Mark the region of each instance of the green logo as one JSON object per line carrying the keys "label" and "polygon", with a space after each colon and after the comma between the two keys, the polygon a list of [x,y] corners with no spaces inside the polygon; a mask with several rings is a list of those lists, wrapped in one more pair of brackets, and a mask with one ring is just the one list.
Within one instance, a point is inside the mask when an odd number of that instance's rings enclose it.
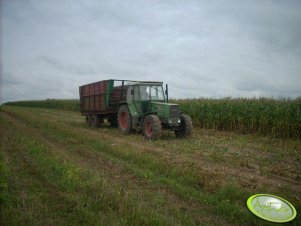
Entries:
{"label": "green logo", "polygon": [[258,194],[250,197],[247,201],[247,205],[250,211],[258,217],[271,222],[281,223],[288,222],[292,220],[296,217],[296,210],[293,205],[283,198],[272,195],[266,194]]}

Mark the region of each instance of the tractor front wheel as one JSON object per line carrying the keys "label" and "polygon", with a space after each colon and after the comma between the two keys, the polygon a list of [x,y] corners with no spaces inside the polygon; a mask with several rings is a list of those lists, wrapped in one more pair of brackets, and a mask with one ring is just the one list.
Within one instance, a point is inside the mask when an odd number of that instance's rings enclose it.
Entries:
{"label": "tractor front wheel", "polygon": [[128,108],[127,105],[123,105],[119,107],[118,114],[118,127],[121,132],[125,134],[131,132],[131,127],[132,121],[130,113]]}
{"label": "tractor front wheel", "polygon": [[149,115],[144,119],[143,128],[144,137],[149,140],[155,140],[160,138],[162,134],[162,128],[160,120],[156,115]]}
{"label": "tractor front wheel", "polygon": [[181,121],[180,130],[176,130],[175,133],[176,136],[180,138],[188,137],[192,134],[192,130],[193,128],[191,119],[188,115],[184,114],[181,114],[180,117]]}

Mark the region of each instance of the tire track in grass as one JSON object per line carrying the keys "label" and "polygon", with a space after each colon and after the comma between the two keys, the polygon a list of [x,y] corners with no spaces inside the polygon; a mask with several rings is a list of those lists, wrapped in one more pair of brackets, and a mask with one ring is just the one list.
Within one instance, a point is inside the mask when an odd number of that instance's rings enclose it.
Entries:
{"label": "tire track in grass", "polygon": [[[232,163],[237,162],[234,160],[222,163],[209,161],[205,157],[199,158],[196,151],[197,146],[191,144],[196,140],[200,143],[199,139],[206,142],[205,138],[196,135],[188,141],[184,140],[177,140],[167,137],[157,142],[145,142],[141,137],[136,135],[130,136],[123,136],[119,137],[118,131],[106,128],[96,130],[83,126],[83,123],[79,123],[80,120],[72,114],[63,112],[63,116],[58,118],[58,114],[55,114],[55,119],[81,133],[84,131],[86,135],[104,140],[107,145],[126,146],[138,151],[138,153],[150,154],[157,159],[163,159],[167,164],[178,165],[189,171],[192,167],[200,176],[199,188],[202,190],[213,192],[217,191],[226,184],[239,184],[248,192],[271,192],[288,197],[292,200],[299,200],[298,195],[294,195],[299,191],[301,186],[299,182],[287,178],[255,171]],[[224,144],[224,139],[213,137],[215,142],[209,147],[217,149],[223,148]],[[75,124],[71,123],[65,119],[71,117],[78,123]],[[246,158],[251,158],[247,153],[240,153]],[[229,147],[232,149],[237,147],[240,143]],[[220,139],[221,144],[217,144],[217,139]],[[171,151],[166,147],[171,146]],[[187,148],[193,149],[189,152]],[[241,202],[242,208],[245,204]],[[171,141],[171,145],[166,143]],[[224,158],[228,159],[227,154]],[[242,200],[247,198],[243,196]],[[212,139],[207,142],[211,143]],[[271,187],[270,184],[276,185]]]}
{"label": "tire track in grass", "polygon": [[[80,133],[84,133],[87,131],[89,131],[93,134],[95,135],[99,133],[101,131],[97,130],[86,129],[86,127],[81,128],[83,129],[79,129],[77,130],[81,130],[77,132]],[[117,148],[121,146],[121,145],[126,146],[127,142],[130,142],[131,140],[135,140],[137,136],[127,136],[128,140],[126,143],[122,142],[116,144]],[[65,121],[64,120],[57,122],[58,121],[54,121],[54,123],[64,125],[68,127],[69,127],[69,132],[65,131],[65,132],[70,133],[70,129],[72,131],[77,129],[75,126],[71,127],[67,125],[63,122]],[[116,141],[116,137],[112,137],[113,136],[118,132],[113,131],[113,132],[110,131],[108,132],[113,134],[112,135],[111,137],[107,134],[105,134],[109,131],[105,130],[107,131],[104,134],[114,141]],[[228,200],[223,200],[223,197],[217,194],[222,199],[219,199],[223,202]],[[65,142],[65,144],[67,144],[74,141],[70,140]],[[157,143],[154,143],[150,145],[157,147]],[[97,147],[95,148],[95,147],[91,149],[98,152]],[[219,193],[227,192],[225,191],[226,190],[222,191]],[[129,149],[134,149],[134,147],[130,148],[129,146]],[[105,143],[109,143],[107,140]],[[61,130],[58,125],[59,130]],[[171,191],[172,191],[172,189],[168,189]],[[52,123],[53,123],[52,119],[51,122]],[[82,131],[82,130],[86,130],[86,131]],[[114,149],[115,151],[115,147],[114,145]],[[154,155],[151,156],[154,157]],[[119,159],[118,157],[117,161]],[[241,204],[244,205],[244,203]],[[251,222],[248,223],[251,224]],[[146,146],[148,145],[147,143]],[[134,150],[129,150],[132,151]],[[169,169],[164,169],[167,170]],[[231,189],[230,192],[231,194]],[[98,135],[97,137],[99,137]],[[122,141],[122,138],[121,139]]]}
{"label": "tire track in grass", "polygon": [[[75,113],[68,113],[75,122],[71,122],[64,117],[59,118],[60,122],[66,124],[71,128],[78,131],[84,130],[90,136],[105,140],[108,145],[128,146],[145,154],[150,154],[156,158],[165,160],[167,164],[178,164],[185,168],[195,167],[197,172],[202,172],[201,177],[200,186],[207,190],[218,191],[223,185],[222,181],[229,183],[240,184],[248,193],[265,192],[274,193],[288,198],[295,201],[295,205],[300,208],[298,201],[300,197],[298,194],[301,188],[300,177],[298,177],[300,157],[294,158],[284,158],[285,162],[272,162],[278,166],[277,169],[282,168],[282,174],[288,171],[281,166],[289,164],[290,170],[296,178],[292,179],[285,176],[279,176],[271,172],[267,172],[265,168],[270,168],[271,164],[267,165],[270,161],[270,159],[284,154],[294,156],[299,153],[300,147],[300,142],[289,140],[279,140],[279,139],[237,135],[236,134],[197,130],[192,138],[188,140],[181,140],[175,139],[168,133],[160,140],[156,142],[147,142],[140,136],[136,134],[128,136],[121,136],[117,129],[102,128],[97,130],[89,128],[80,123],[80,116],[76,117]],[[261,171],[255,171],[254,168],[249,168],[249,163],[245,161],[253,158],[256,157],[255,164],[259,164]],[[210,158],[211,151],[216,154],[227,160],[219,161],[215,162],[207,158],[208,153]],[[210,149],[210,151],[200,150],[205,153],[199,158],[199,145],[195,145],[194,143],[200,144],[205,147]],[[241,207],[244,208],[243,200],[247,198],[247,194],[241,198]],[[239,159],[235,159],[236,154],[239,154]],[[224,153],[225,148],[229,150]]]}
{"label": "tire track in grass", "polygon": [[[175,199],[173,196],[171,201],[177,203],[178,201],[178,204],[177,205],[181,207],[179,208],[187,208],[187,211],[185,212],[189,212],[194,209],[189,208],[186,203],[184,203],[181,201]],[[37,132],[39,133],[39,131],[34,131],[35,129],[26,128],[22,128],[24,131],[24,129],[29,130],[31,134],[34,134],[34,137],[38,137],[36,136],[39,135],[34,133]],[[165,193],[164,189],[161,189],[162,194],[160,195],[162,196],[167,194],[168,196],[168,193]],[[202,221],[206,222],[206,218],[204,215],[204,219],[202,219],[202,215],[199,220],[200,222]],[[183,216],[183,212],[182,215],[182,217],[188,218],[188,220],[186,219],[187,222],[189,222],[189,216],[185,216],[186,214]],[[168,207],[168,209],[172,209],[171,206],[172,205],[174,205],[174,203],[170,203]],[[214,222],[218,222],[221,220],[215,219],[214,218]],[[50,143],[55,143],[53,139]],[[173,215],[175,213],[170,213],[170,215]],[[19,128],[20,130],[20,125],[17,125]],[[62,149],[59,151],[63,151]],[[167,209],[164,211],[168,211]],[[19,121],[18,123],[15,124],[19,124]],[[27,124],[23,125],[26,126],[26,125]],[[49,139],[49,137],[46,138]],[[144,183],[145,182],[141,183],[144,184]],[[171,196],[170,193],[169,196]],[[181,212],[179,213],[180,215],[181,213]],[[175,225],[175,223],[172,224]],[[41,139],[40,137],[39,140]],[[193,210],[196,211],[198,210]],[[74,154],[73,152],[72,154]],[[150,195],[149,193],[148,195]],[[91,159],[90,160],[91,162]],[[165,204],[166,206],[166,203]],[[207,220],[208,222],[208,219]]]}
{"label": "tire track in grass", "polygon": [[288,188],[293,191],[292,193],[300,191],[301,186],[299,182],[288,178],[280,177],[276,175],[267,175],[260,172],[255,172],[254,169],[244,168],[237,166],[234,160],[229,159],[228,164],[209,161],[200,154],[192,154],[180,151],[188,147],[183,146],[183,142],[187,146],[189,146],[188,142],[194,142],[190,140],[186,143],[182,141],[180,145],[178,140],[172,141],[170,151],[166,146],[165,141],[160,141],[153,143],[147,142],[134,136],[120,137],[111,137],[115,135],[115,131],[111,131],[105,128],[104,127],[105,132],[97,130],[81,128],[81,129],[75,128],[73,129],[80,132],[83,130],[92,137],[97,137],[102,140],[112,140],[112,142],[105,142],[108,144],[123,146],[128,146],[133,149],[140,150],[139,153],[150,154],[157,159],[162,159],[166,161],[166,164],[170,164],[182,166],[184,170],[187,167],[195,169],[193,170],[200,173],[200,185],[203,184],[205,190],[214,191],[227,183],[238,183],[243,187],[251,192],[254,190],[254,183],[260,189],[264,189],[271,184],[276,185],[271,188],[275,193],[280,189],[284,190]]}
{"label": "tire track in grass", "polygon": [[[6,134],[1,136],[1,144],[9,144],[9,147],[1,147],[1,154],[7,167],[10,172],[9,187],[9,199],[6,205],[3,209],[6,215],[2,217],[3,222],[1,223],[8,225],[71,225],[74,221],[69,217],[60,216],[64,211],[69,212],[74,204],[74,200],[67,197],[44,177],[34,158],[27,153],[27,138],[14,130],[16,128],[5,122],[0,127],[5,126]],[[59,215],[57,210],[61,210]]]}
{"label": "tire track in grass", "polygon": [[[47,180],[57,189],[62,192],[65,198],[70,196],[75,200],[74,204],[75,212],[73,221],[69,221],[73,219],[68,218],[68,222],[72,225],[80,224],[79,220],[84,224],[93,225],[97,224],[99,217],[97,211],[99,204],[102,211],[109,212],[107,218],[104,222],[100,221],[103,225],[114,224],[114,219],[116,224],[143,225],[159,224],[160,225],[176,225],[176,222],[170,223],[161,216],[155,213],[152,209],[148,209],[143,203],[130,203],[133,201],[125,197],[131,198],[129,194],[123,193],[119,187],[114,187],[110,182],[103,186],[104,181],[100,181],[94,184],[95,178],[91,177],[85,171],[82,176],[78,171],[78,176],[84,181],[77,181],[77,177],[75,182],[87,182],[87,184],[76,184],[75,188],[66,187],[66,181],[64,181],[64,176],[69,177],[72,170],[77,169],[73,167],[65,168],[66,166],[57,165],[57,163],[52,159],[32,153],[29,157],[28,152],[24,151],[17,154],[29,159],[30,164],[37,164],[35,168],[31,165],[31,173],[34,179],[38,174],[38,179],[47,177]],[[41,147],[37,141],[32,141],[35,145],[29,148],[33,148],[34,152]],[[75,208],[82,199],[86,199],[86,204],[84,203],[85,206],[81,206]],[[21,146],[31,145],[31,143],[21,142]],[[94,201],[95,198],[103,199],[99,201]],[[102,197],[102,194],[107,194],[107,197]],[[82,178],[89,176],[89,180]],[[89,212],[89,205],[93,209]],[[100,203],[100,201],[105,201],[105,204]],[[93,193],[99,194],[94,197]],[[102,185],[103,189],[97,187]],[[16,127],[15,129],[20,129],[20,127]],[[93,197],[90,197],[90,191]],[[137,207],[132,204],[138,204]],[[47,171],[50,167],[51,171]],[[52,171],[55,171],[54,175]],[[144,210],[150,210],[147,212]],[[86,213],[89,216],[85,216]]]}
{"label": "tire track in grass", "polygon": [[[186,200],[189,202],[195,202],[200,205],[206,203],[203,207],[207,207],[205,212],[209,209],[213,208],[213,212],[229,217],[229,213],[223,212],[226,209],[231,207],[230,204],[224,203],[222,207],[218,207],[214,206],[218,201],[222,197],[218,197],[214,195],[207,195],[200,193],[199,189],[195,187],[191,184],[190,179],[185,178],[183,179],[178,176],[182,175],[184,176],[180,169],[175,169],[165,166],[161,164],[149,165],[149,162],[154,163],[152,158],[148,156],[140,156],[137,158],[136,153],[129,149],[128,148],[128,153],[124,153],[124,149],[120,147],[119,151],[116,147],[113,149],[105,150],[105,154],[112,161],[123,166],[134,173],[139,177],[147,175],[147,179],[154,185],[163,187],[169,191],[171,191],[182,199]],[[93,150],[98,151],[101,149],[101,145],[93,139],[88,139],[86,142],[89,147]],[[231,209],[233,215],[230,221],[235,221],[236,214],[241,215],[241,214],[245,215],[241,212],[234,213],[238,210],[234,208]],[[55,127],[56,132],[62,132],[61,126],[55,125],[54,126],[52,121],[51,126]],[[64,128],[63,131],[68,133],[71,136],[70,134],[77,135],[74,132]],[[244,219],[242,222],[249,221],[251,220]],[[48,131],[51,127],[47,127]]]}
{"label": "tire track in grass", "polygon": [[[42,110],[38,112],[39,116],[45,114],[51,118],[67,125],[75,130],[80,131],[85,130],[85,132],[91,136],[106,140],[111,140],[120,145],[130,146],[137,150],[140,150],[147,153],[149,152],[156,153],[158,158],[163,158],[169,163],[183,164],[185,168],[186,163],[194,164],[199,172],[205,172],[201,175],[208,184],[207,188],[210,190],[215,189],[218,182],[221,186],[223,181],[227,181],[231,183],[238,183],[248,190],[253,191],[254,183],[258,189],[264,189],[271,184],[276,184],[277,186],[273,186],[272,191],[276,192],[280,190],[284,191],[291,190],[295,192],[299,191],[301,186],[298,172],[301,173],[298,161],[288,163],[290,166],[289,170],[292,176],[296,177],[294,180],[288,177],[276,175],[277,169],[281,168],[283,161],[274,163],[279,167],[266,171],[272,166],[265,166],[267,161],[261,161],[256,167],[260,168],[260,171],[254,170],[253,166],[249,164],[249,159],[256,157],[260,159],[263,154],[268,161],[276,152],[268,153],[260,151],[256,153],[249,153],[249,150],[242,150],[241,144],[234,144],[226,148],[231,150],[232,156],[228,153],[218,153],[219,158],[224,159],[229,159],[229,161],[218,162],[210,161],[207,159],[218,157],[215,154],[217,150],[225,148],[224,139],[213,137],[214,144],[212,141],[212,136],[206,139],[196,131],[194,137],[187,142],[184,140],[171,139],[167,137],[167,141],[163,139],[154,143],[146,142],[138,136],[119,137],[118,131],[102,128],[102,130],[97,130],[85,129],[80,122],[81,116],[76,117],[76,113],[70,112],[59,112]],[[212,148],[211,152],[198,151],[201,147]],[[239,159],[232,158],[239,153]],[[200,146],[200,140],[206,144]],[[256,148],[263,149],[256,144]],[[298,152],[297,148],[292,155]],[[296,140],[294,145],[298,145]],[[282,174],[287,172],[283,170]],[[170,147],[170,151],[167,147]]]}
{"label": "tire track in grass", "polygon": [[[78,129],[74,127],[71,127],[65,124],[64,121],[57,122],[55,121],[51,121],[51,123],[63,125],[70,128],[65,132],[70,133],[75,130],[80,134],[84,133],[85,136],[87,136],[86,132],[89,131],[90,135],[94,137],[94,141],[101,136],[97,136],[100,132],[104,134],[101,135],[102,137],[105,133],[105,136],[113,140],[112,141],[103,141],[108,145],[113,142],[114,144],[116,140],[116,137],[113,137],[116,132],[114,130],[113,132],[109,131],[109,133],[112,133],[112,137],[111,137],[107,134],[108,130],[104,130],[107,132],[103,132],[99,130],[95,130],[87,129],[84,126],[82,129]],[[119,147],[121,152],[124,152],[124,146],[126,146],[126,152],[130,151],[136,153],[140,154],[141,150],[136,150],[134,145],[134,147],[133,147],[129,145],[131,147],[127,147],[127,143],[133,140],[139,139],[139,137],[134,135],[135,136],[126,136],[127,139],[128,137],[128,141],[124,143],[120,137],[121,141],[122,142],[116,142],[116,145],[115,145],[109,150],[118,151]],[[220,194],[227,193],[228,193],[229,196],[234,195],[234,197],[239,198],[242,200],[241,205],[241,206],[245,206],[244,200],[246,197],[242,199],[241,199],[241,197],[236,194],[230,194],[234,192],[230,190],[226,188],[226,189],[219,190],[217,193],[213,194],[213,196],[217,196],[220,201],[221,199],[221,202],[226,202],[226,207],[228,201],[223,199],[223,196]],[[165,183],[165,181],[161,181],[165,186],[165,188],[174,193],[175,189],[171,188],[168,183]],[[112,160],[114,163],[124,165],[124,163],[117,162],[121,159],[119,155],[115,153],[117,156],[117,160],[116,158]],[[154,156],[153,153],[147,153],[152,156],[148,156],[153,160],[157,161],[157,157],[161,157],[159,156]],[[98,142],[96,142],[96,147],[91,147],[91,150],[98,151],[99,147],[100,149]],[[146,146],[149,147],[148,144],[150,144],[155,147],[160,143],[156,142],[154,143],[146,143],[145,147]],[[156,187],[160,181],[152,181],[152,182]],[[166,171],[170,171],[170,168],[166,167],[168,168],[163,168],[163,173]],[[215,209],[216,213],[220,213],[218,212],[224,210],[219,210],[217,209],[219,208]],[[130,156],[129,159],[135,159],[135,156]],[[130,163],[130,170],[134,170],[134,169],[131,165]],[[71,141],[71,143],[74,141],[70,140],[69,139],[66,144]],[[183,199],[187,199],[187,196],[184,196]],[[152,180],[153,178],[151,177],[147,180]],[[127,159],[125,157],[125,161],[128,163]],[[173,175],[171,175],[164,175],[169,177]],[[224,211],[223,215],[227,214]],[[252,220],[248,223],[251,224]],[[57,126],[58,129],[61,126]],[[162,165],[160,161],[159,160],[160,165]],[[138,167],[139,170],[142,167]],[[156,174],[154,175],[150,175],[152,176],[156,176]],[[160,150],[158,151],[164,151],[162,150],[164,149]],[[113,154],[109,154],[107,155],[111,155]],[[151,171],[153,172],[152,168]],[[155,159],[152,158],[155,157]],[[178,179],[177,182],[179,182]],[[229,201],[232,202],[232,200]],[[139,159],[141,158],[136,158]]]}

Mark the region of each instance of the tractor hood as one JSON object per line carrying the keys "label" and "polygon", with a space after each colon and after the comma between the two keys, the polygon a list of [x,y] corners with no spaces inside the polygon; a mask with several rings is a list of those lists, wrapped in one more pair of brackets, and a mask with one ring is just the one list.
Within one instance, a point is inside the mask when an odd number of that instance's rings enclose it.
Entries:
{"label": "tractor hood", "polygon": [[151,112],[157,112],[157,116],[162,119],[171,119],[169,118],[178,119],[180,116],[180,111],[179,106],[180,105],[176,104],[161,102],[152,102],[151,105]]}

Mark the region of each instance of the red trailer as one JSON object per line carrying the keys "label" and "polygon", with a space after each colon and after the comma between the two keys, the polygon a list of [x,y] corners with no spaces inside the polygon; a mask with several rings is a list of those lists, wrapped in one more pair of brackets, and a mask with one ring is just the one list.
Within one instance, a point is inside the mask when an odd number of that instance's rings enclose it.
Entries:
{"label": "red trailer", "polygon": [[88,84],[79,87],[80,101],[80,109],[82,115],[86,116],[86,122],[91,126],[95,127],[99,127],[100,123],[103,119],[103,118],[107,118],[110,123],[114,125],[118,125],[117,124],[118,102],[126,100],[126,95],[127,87],[125,84],[126,80],[117,80],[109,79],[111,80],[106,80]]}

